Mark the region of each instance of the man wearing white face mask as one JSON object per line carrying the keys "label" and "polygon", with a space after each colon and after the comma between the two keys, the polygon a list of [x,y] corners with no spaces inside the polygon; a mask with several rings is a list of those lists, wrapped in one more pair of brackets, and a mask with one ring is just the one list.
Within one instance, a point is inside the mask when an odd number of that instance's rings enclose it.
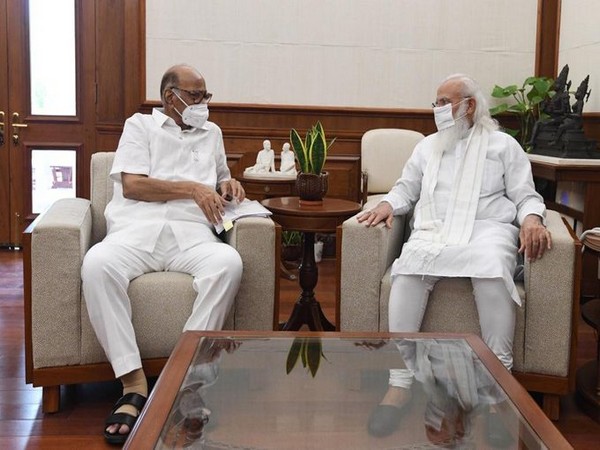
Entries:
{"label": "man wearing white face mask", "polygon": [[82,269],[82,286],[91,322],[117,377],[123,384],[123,397],[118,401],[106,422],[104,434],[109,443],[124,443],[144,405],[148,392],[131,318],[131,309],[127,289],[131,280],[147,272],[164,270],[188,273],[194,277],[193,286],[197,294],[192,313],[183,330],[221,329],[238,289],[242,273],[242,261],[236,250],[224,243],[214,234],[212,225],[218,222],[228,201],[234,198],[240,201],[246,196],[239,182],[231,178],[227,164],[221,131],[217,125],[208,121],[208,104],[213,94],[207,92],[205,80],[198,71],[184,64],[170,68],[164,75],[160,87],[162,108],[155,108],[150,116],[138,113],[127,119],[115,156],[111,174],[114,185],[114,194],[105,211],[108,235],[86,254]]}
{"label": "man wearing white face mask", "polygon": [[[383,222],[390,228],[394,216],[408,213],[414,206],[412,234],[392,268],[392,284],[389,303],[389,329],[393,332],[419,332],[431,290],[439,279],[445,277],[471,277],[483,339],[505,366],[511,370],[516,307],[521,302],[513,280],[518,251],[531,261],[542,257],[546,249],[551,248],[551,237],[544,225],[545,207],[541,197],[534,188],[530,164],[524,151],[512,137],[499,131],[496,122],[490,117],[486,100],[477,84],[469,77],[459,74],[448,77],[440,84],[433,110],[438,132],[427,137],[418,144],[395,185],[376,207],[361,214],[357,220],[371,227]],[[369,431],[376,435],[390,434],[398,425],[401,414],[409,404],[412,375],[409,369],[390,370],[390,389],[370,418]]]}

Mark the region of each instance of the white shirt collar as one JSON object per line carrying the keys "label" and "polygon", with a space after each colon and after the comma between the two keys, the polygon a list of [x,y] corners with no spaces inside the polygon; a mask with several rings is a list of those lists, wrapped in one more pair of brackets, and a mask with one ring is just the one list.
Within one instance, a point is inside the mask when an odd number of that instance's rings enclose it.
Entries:
{"label": "white shirt collar", "polygon": [[152,116],[154,120],[159,127],[163,127],[166,124],[170,126],[178,126],[175,121],[164,113],[164,108],[153,108],[152,112]]}

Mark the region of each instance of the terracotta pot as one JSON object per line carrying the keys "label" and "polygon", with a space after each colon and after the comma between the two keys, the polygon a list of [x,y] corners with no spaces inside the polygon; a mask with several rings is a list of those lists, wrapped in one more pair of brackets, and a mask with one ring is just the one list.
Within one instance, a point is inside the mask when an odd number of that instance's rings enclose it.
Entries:
{"label": "terracotta pot", "polygon": [[328,188],[328,172],[323,172],[319,175],[301,172],[297,175],[296,182],[296,191],[300,199],[306,201],[321,201],[327,192]]}

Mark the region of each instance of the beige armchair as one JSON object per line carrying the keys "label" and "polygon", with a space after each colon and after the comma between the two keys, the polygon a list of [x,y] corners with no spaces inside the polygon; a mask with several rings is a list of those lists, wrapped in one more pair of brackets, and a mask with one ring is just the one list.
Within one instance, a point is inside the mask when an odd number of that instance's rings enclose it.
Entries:
{"label": "beige armchair", "polygon": [[[527,390],[544,393],[543,408],[550,418],[557,419],[559,411],[559,396],[572,391],[574,384],[576,329],[578,317],[579,280],[581,258],[580,243],[569,226],[557,212],[549,210],[547,214],[547,224],[553,239],[553,248],[540,260],[532,264],[525,263],[525,281],[517,284],[524,306],[518,310],[514,348],[514,374]],[[409,231],[408,217],[396,217],[390,230],[382,225],[370,228],[358,223],[355,217],[347,220],[338,230],[338,244],[341,248],[340,277],[338,281],[338,329],[342,331],[387,331],[391,264],[399,255]],[[447,279],[439,282],[431,294],[421,331],[466,332],[480,334],[479,323],[469,279]],[[367,202],[364,209],[374,206],[380,200],[376,198]]]}
{"label": "beige armchair", "polygon": [[[43,386],[43,412],[56,412],[59,408],[60,385],[113,379],[114,375],[91,327],[81,289],[80,269],[83,258],[89,248],[104,237],[106,232],[104,210],[112,195],[112,182],[108,177],[115,153],[97,153],[92,156],[91,169],[91,200],[81,198],[60,200],[34,221],[24,234],[25,324],[26,352],[26,381],[36,386]],[[240,289],[225,327],[229,329],[258,330],[272,330],[276,324],[280,238],[280,228],[270,218],[250,218],[238,219],[225,238],[241,255],[244,268]],[[193,289],[191,276],[174,272],[147,273],[133,280],[128,290],[132,302],[133,320],[145,370],[148,375],[158,375],[176,342],[190,313],[196,295]]]}
{"label": "beige armchair", "polygon": [[375,129],[367,131],[361,139],[361,164],[362,186],[362,203],[378,200],[392,188],[416,145],[424,138],[424,134],[411,130],[410,129]]}

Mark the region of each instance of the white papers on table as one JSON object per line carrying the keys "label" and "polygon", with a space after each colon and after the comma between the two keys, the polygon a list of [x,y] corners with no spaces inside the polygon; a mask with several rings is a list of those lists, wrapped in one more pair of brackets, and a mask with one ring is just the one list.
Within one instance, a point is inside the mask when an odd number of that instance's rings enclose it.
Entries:
{"label": "white papers on table", "polygon": [[270,216],[272,213],[258,202],[259,201],[246,199],[242,202],[238,203],[234,200],[225,206],[225,212],[220,222],[214,226],[217,233],[231,229],[234,221],[240,218],[252,216],[265,217]]}

